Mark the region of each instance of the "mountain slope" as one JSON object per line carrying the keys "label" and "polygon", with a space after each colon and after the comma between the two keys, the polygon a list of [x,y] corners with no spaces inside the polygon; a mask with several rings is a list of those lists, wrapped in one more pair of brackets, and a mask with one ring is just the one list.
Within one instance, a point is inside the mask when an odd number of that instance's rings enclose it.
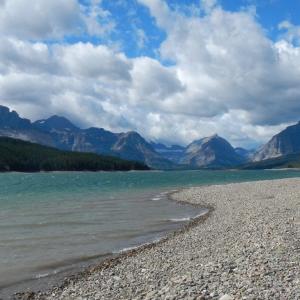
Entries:
{"label": "mountain slope", "polygon": [[235,166],[243,162],[243,158],[235,152],[234,148],[224,139],[217,135],[205,138],[195,141],[189,145],[186,149],[183,157],[180,162],[180,163],[188,165],[195,167],[206,168],[223,168]]}
{"label": "mountain slope", "polygon": [[113,152],[122,158],[131,160],[142,161],[148,165],[155,168],[171,169],[175,165],[170,161],[164,158],[154,150],[152,146],[143,138],[136,132],[131,132],[120,134],[117,141],[113,146],[112,149]]}
{"label": "mountain slope", "polygon": [[239,147],[238,147],[234,149],[236,153],[237,154],[242,157],[243,157],[245,161],[251,161],[253,158],[254,153],[255,155],[255,150],[250,150]]}
{"label": "mountain slope", "polygon": [[109,154],[113,155],[114,154],[111,149],[118,139],[119,135],[106,130],[102,128],[91,127],[87,129],[82,130],[75,135],[74,142],[72,148],[73,151],[93,152],[98,153]]}
{"label": "mountain slope", "polygon": [[294,153],[300,152],[300,122],[292,126],[287,127],[286,129],[274,136],[273,136],[271,140],[260,149],[258,151],[254,156],[253,161],[259,161],[263,160],[277,157]]}
{"label": "mountain slope", "polygon": [[142,138],[139,134],[130,132],[128,133],[113,133],[102,128],[95,128],[81,129],[74,125],[66,118],[58,116],[53,116],[47,119],[39,120],[33,123],[26,119],[20,118],[16,112],[10,110],[4,106],[0,106],[0,136],[4,136],[19,139],[57,148],[63,150],[70,151],[89,152],[120,157],[126,159],[133,159],[148,164],[151,168],[166,169],[173,168],[173,163],[169,161],[155,151],[149,143]]}
{"label": "mountain slope", "polygon": [[177,164],[181,159],[184,153],[185,149],[186,148],[178,145],[167,146],[161,143],[157,143],[151,142],[151,145],[155,151],[165,158]]}
{"label": "mountain slope", "polygon": [[91,153],[68,152],[28,142],[4,137],[0,137],[0,171],[20,171],[24,172],[47,171],[95,171],[104,170],[109,171],[120,170],[124,171],[131,170],[146,170],[150,168],[138,162],[123,160],[115,157],[103,156]]}

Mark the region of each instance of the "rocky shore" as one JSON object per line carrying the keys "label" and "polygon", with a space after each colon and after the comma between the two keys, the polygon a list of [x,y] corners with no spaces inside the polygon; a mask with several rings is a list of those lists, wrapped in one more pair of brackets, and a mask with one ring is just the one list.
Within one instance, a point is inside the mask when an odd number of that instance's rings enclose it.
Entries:
{"label": "rocky shore", "polygon": [[218,299],[226,300],[235,299],[300,299],[300,179],[278,180],[220,185],[186,189],[172,195],[172,199],[212,208],[208,217],[200,218],[188,227],[159,243],[124,255],[95,268],[79,279],[69,280],[63,287],[55,289],[47,294],[31,296],[37,299],[74,299],[78,300],[89,299]]}

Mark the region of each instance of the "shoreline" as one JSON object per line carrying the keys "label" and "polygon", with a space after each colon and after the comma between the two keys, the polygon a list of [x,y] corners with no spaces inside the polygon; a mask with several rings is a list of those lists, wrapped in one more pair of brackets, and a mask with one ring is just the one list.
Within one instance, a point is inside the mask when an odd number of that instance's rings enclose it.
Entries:
{"label": "shoreline", "polygon": [[[219,299],[222,295],[231,294],[233,299],[300,299],[300,275],[298,271],[300,266],[300,254],[297,247],[298,235],[297,226],[299,210],[297,198],[300,194],[297,188],[300,184],[300,179],[285,179],[226,184],[187,188],[168,194],[171,199],[180,203],[210,208],[208,213],[189,222],[180,229],[169,234],[156,243],[148,244],[120,254],[116,257],[105,261],[75,276],[66,279],[61,286],[53,289],[47,293],[35,294],[30,293],[20,294],[17,299],[82,299],[76,297],[87,297],[84,299],[182,299],[188,296],[192,299]],[[290,264],[290,268],[277,269],[281,263]],[[286,235],[292,227],[293,231],[285,237],[280,230]],[[293,237],[292,242],[287,237]],[[124,288],[114,288],[119,286]]]}
{"label": "shoreline", "polygon": [[[64,276],[60,276],[59,284],[54,278],[53,282],[56,282],[49,288],[36,292],[29,289],[26,291],[18,292],[13,295],[11,299],[25,300],[34,299],[45,299],[46,295],[54,292],[61,291],[71,283],[79,282],[81,280],[94,273],[114,266],[121,263],[125,259],[142,253],[146,250],[158,247],[166,241],[184,233],[205,221],[210,215],[213,212],[214,208],[208,205],[204,206],[200,204],[188,203],[189,202],[174,199],[173,195],[185,190],[187,188],[183,188],[176,190],[171,190],[165,194],[168,201],[174,201],[181,205],[189,205],[204,210],[199,215],[192,217],[177,229],[166,233],[163,237],[157,239],[151,242],[147,242],[138,246],[132,247],[125,251],[121,250],[118,252],[113,252],[106,258],[101,261],[92,264],[82,268],[83,270],[75,272],[66,272]],[[34,281],[34,279],[28,281]],[[51,275],[52,277],[56,275]]]}

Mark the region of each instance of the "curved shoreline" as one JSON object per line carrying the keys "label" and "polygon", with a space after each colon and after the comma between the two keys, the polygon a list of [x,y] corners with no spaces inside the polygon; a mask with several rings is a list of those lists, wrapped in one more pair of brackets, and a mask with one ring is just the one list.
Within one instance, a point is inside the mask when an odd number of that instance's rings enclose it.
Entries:
{"label": "curved shoreline", "polygon": [[284,179],[198,187],[184,189],[169,196],[180,203],[210,207],[209,213],[194,220],[156,243],[131,250],[90,269],[75,278],[70,278],[60,287],[46,294],[27,295],[27,299],[169,299],[220,299],[221,295],[230,294],[235,299],[300,299],[300,229],[300,208],[299,204],[300,194],[300,179]]}
{"label": "curved shoreline", "polygon": [[109,257],[99,262],[87,267],[83,268],[83,271],[77,272],[73,275],[69,275],[64,277],[61,284],[54,284],[51,288],[41,292],[40,291],[36,292],[29,290],[15,293],[12,297],[12,299],[24,300],[35,299],[46,299],[47,295],[51,294],[54,292],[62,291],[65,288],[71,283],[79,282],[83,279],[89,276],[94,273],[114,266],[121,263],[125,259],[139,254],[144,252],[145,250],[154,248],[166,242],[166,241],[186,232],[191,228],[205,221],[210,215],[214,209],[208,205],[204,207],[200,204],[189,203],[185,201],[177,200],[173,198],[173,195],[185,190],[187,188],[183,188],[174,191],[174,190],[164,193],[169,201],[175,201],[182,205],[188,205],[208,211],[200,214],[199,216],[193,217],[185,223],[178,229],[168,232],[162,237],[157,240],[140,245],[132,248],[125,251],[113,252],[109,256]]}

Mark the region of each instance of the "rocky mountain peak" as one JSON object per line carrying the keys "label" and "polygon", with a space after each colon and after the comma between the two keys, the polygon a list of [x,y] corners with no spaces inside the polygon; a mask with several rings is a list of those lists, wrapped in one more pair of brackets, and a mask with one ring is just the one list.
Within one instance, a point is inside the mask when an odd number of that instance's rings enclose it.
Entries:
{"label": "rocky mountain peak", "polygon": [[13,111],[10,111],[9,108],[8,108],[4,106],[0,106],[0,128],[11,129],[27,129],[31,127],[31,123],[30,120],[23,118],[20,117],[17,112]]}
{"label": "rocky mountain peak", "polygon": [[152,146],[146,142],[147,141],[136,132],[134,131],[130,131],[125,133],[120,134],[120,136],[118,141],[114,146],[114,150],[117,151],[118,151],[123,148],[132,147],[138,147],[136,146],[143,144],[141,145],[147,144],[147,148],[148,146],[152,148]]}
{"label": "rocky mountain peak", "polygon": [[219,135],[216,133],[207,138],[210,139],[214,139],[219,138]]}
{"label": "rocky mountain peak", "polygon": [[9,108],[4,106],[0,105],[0,113],[1,115],[6,114],[8,114],[10,112]]}
{"label": "rocky mountain peak", "polygon": [[243,161],[242,157],[236,153],[234,149],[227,140],[215,134],[215,135],[198,140],[195,141],[188,145],[186,149],[183,157],[180,163],[184,164],[191,165],[195,167],[213,167],[217,166],[226,167],[237,165]]}
{"label": "rocky mountain peak", "polygon": [[48,131],[55,130],[70,130],[74,131],[80,129],[77,127],[67,119],[67,118],[55,115],[47,119],[37,120],[39,121],[34,122],[34,125],[40,129]]}
{"label": "rocky mountain peak", "polygon": [[130,131],[125,133],[124,132],[124,137],[133,139],[137,139],[144,140],[141,136],[140,134],[135,131]]}

